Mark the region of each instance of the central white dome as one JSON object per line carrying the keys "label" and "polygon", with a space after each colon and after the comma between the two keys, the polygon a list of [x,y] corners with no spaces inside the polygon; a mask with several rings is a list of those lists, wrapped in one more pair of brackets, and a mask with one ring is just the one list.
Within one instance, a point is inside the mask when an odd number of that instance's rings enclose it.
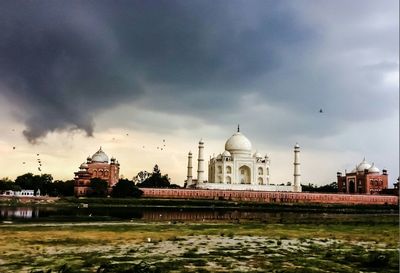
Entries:
{"label": "central white dome", "polygon": [[251,153],[252,146],[250,141],[249,140],[249,139],[239,132],[237,132],[234,134],[226,141],[225,146],[225,150],[229,151],[231,154],[240,153]]}
{"label": "central white dome", "polygon": [[92,158],[92,162],[104,163],[108,163],[109,159],[107,155],[105,154],[101,148],[100,146],[100,149],[94,154],[93,154]]}

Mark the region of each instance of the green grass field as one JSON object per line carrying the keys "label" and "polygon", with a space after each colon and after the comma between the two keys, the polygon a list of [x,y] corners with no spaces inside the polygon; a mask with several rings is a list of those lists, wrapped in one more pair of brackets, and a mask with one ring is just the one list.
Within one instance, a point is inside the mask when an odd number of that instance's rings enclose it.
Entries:
{"label": "green grass field", "polygon": [[150,223],[142,222],[50,223],[0,225],[0,272],[76,272],[361,272],[398,272],[399,262],[399,248],[398,217],[394,215],[381,216],[377,215],[338,215],[330,218],[292,223],[288,219],[287,223],[265,223],[257,221],[235,222],[171,222]]}

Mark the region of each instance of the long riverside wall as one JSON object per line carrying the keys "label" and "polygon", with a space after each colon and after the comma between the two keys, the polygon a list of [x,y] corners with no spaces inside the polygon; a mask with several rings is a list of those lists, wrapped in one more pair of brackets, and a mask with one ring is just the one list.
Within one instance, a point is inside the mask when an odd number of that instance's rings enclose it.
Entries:
{"label": "long riverside wall", "polygon": [[143,197],[156,198],[194,199],[223,200],[242,201],[246,201],[266,203],[309,203],[332,204],[350,204],[381,205],[385,204],[392,205],[398,205],[399,201],[399,196],[377,195],[361,195],[339,194],[306,193],[282,192],[244,191],[222,190],[181,189],[168,189],[146,188],[140,188],[144,192]]}

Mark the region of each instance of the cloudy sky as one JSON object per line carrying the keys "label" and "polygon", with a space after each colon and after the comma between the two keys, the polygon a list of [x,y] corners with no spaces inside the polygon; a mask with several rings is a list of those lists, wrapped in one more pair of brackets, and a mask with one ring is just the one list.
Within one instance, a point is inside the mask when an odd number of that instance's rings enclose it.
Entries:
{"label": "cloudy sky", "polygon": [[271,179],[273,183],[291,181],[293,170],[293,146],[297,141],[302,148],[301,157],[303,183],[327,184],[335,180],[337,171],[350,170],[365,157],[379,167],[388,169],[391,185],[399,176],[399,4],[397,0],[369,1],[364,0],[340,1],[235,1],[219,0],[183,1],[5,1],[0,1],[0,167],[0,176],[13,178],[26,172],[37,173],[37,153],[43,162],[42,172],[53,174],[56,179],[71,179],[81,163],[101,146],[108,155],[117,157],[121,165],[121,174],[131,179],[139,170],[151,170],[155,163],[177,183],[182,185],[186,174],[187,151],[192,150],[197,158],[197,142],[203,137],[206,156],[223,152],[225,142],[240,124],[242,132],[252,141],[253,149],[271,157]]}

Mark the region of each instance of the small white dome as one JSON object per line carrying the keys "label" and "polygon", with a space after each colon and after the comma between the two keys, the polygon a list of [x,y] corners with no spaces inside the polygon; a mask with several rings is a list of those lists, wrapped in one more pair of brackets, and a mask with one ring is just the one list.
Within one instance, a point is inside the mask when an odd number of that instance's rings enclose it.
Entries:
{"label": "small white dome", "polygon": [[100,148],[92,157],[92,162],[103,163],[108,163],[109,159],[107,155],[103,152],[102,148],[100,146]]}
{"label": "small white dome", "polygon": [[258,158],[262,158],[262,156],[257,150],[253,155],[253,157]]}
{"label": "small white dome", "polygon": [[230,157],[231,155],[231,153],[229,151],[225,150],[222,154],[223,157]]}
{"label": "small white dome", "polygon": [[226,141],[225,146],[225,150],[229,151],[231,154],[238,153],[251,153],[252,146],[250,141],[249,140],[249,139],[239,132],[237,132],[234,134]]}
{"label": "small white dome", "polygon": [[88,169],[88,165],[86,163],[82,163],[80,166],[80,169]]}
{"label": "small white dome", "polygon": [[357,166],[357,170],[358,172],[362,172],[366,169],[367,169],[371,168],[371,164],[368,163],[365,159],[365,157],[362,162]]}
{"label": "small white dome", "polygon": [[374,164],[373,162],[372,165],[368,170],[368,172],[373,173],[379,173],[380,171]]}

